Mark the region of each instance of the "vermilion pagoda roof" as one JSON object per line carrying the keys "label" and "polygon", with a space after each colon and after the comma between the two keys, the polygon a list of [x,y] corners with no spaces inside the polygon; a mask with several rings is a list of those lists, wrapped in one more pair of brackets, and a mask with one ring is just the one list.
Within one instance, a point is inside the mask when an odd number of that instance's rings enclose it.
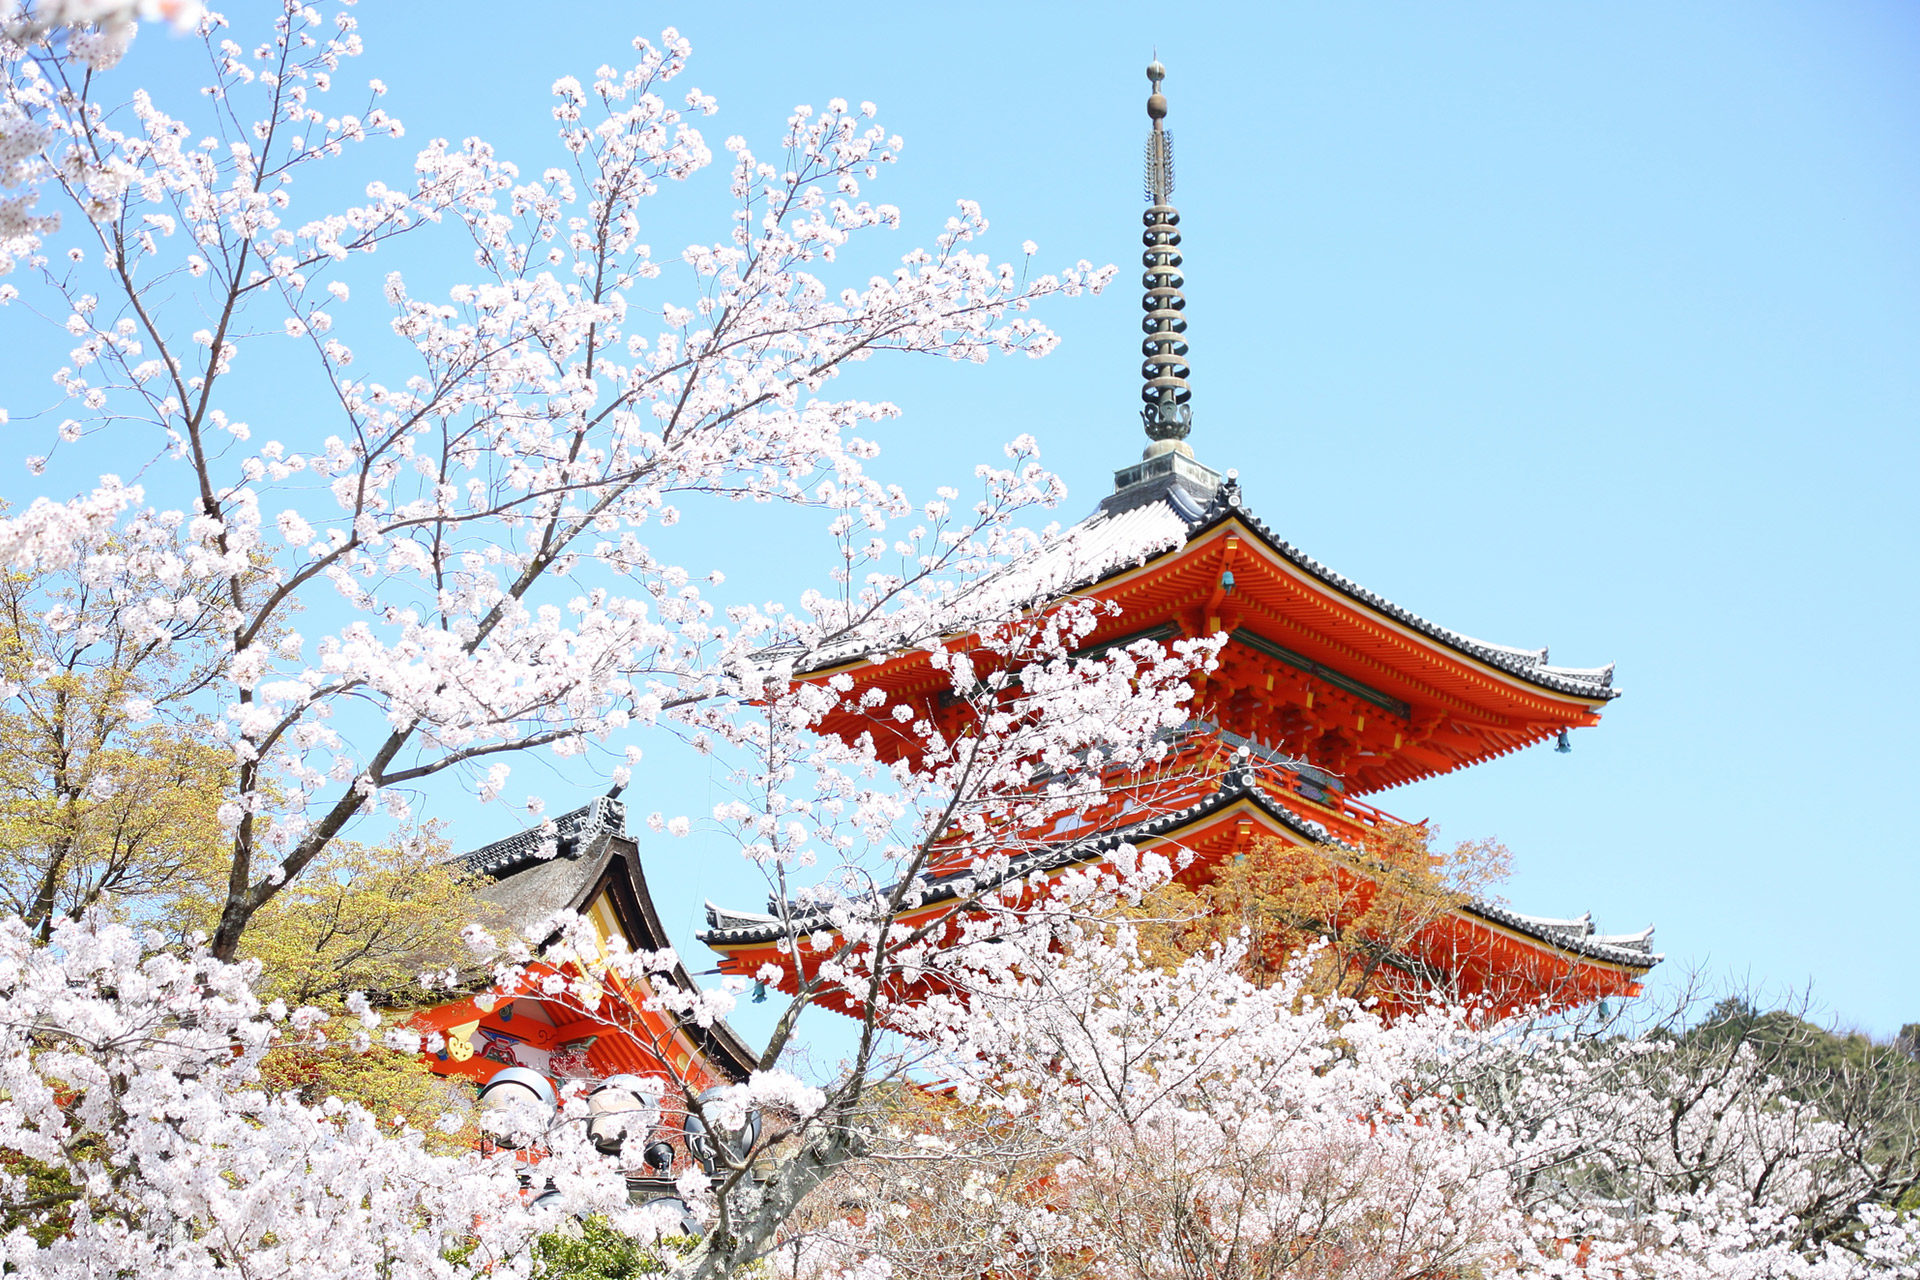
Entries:
{"label": "vermilion pagoda roof", "polygon": [[[1099,862],[1121,844],[1167,844],[1191,852],[1198,869],[1251,827],[1271,838],[1349,850],[1361,864],[1371,833],[1398,821],[1356,798],[1364,793],[1477,762],[1591,723],[1614,696],[1613,669],[1554,667],[1545,651],[1490,644],[1434,623],[1338,574],[1282,539],[1246,507],[1239,484],[1179,454],[1163,453],[1117,475],[1117,492],[1034,561],[1010,567],[1000,585],[1031,598],[1092,595],[1120,606],[1087,640],[1084,653],[1143,636],[1228,634],[1220,668],[1197,690],[1189,737],[1238,750],[1237,765],[1223,773],[1200,770],[1161,792],[1149,811],[1073,833],[1012,858],[930,872],[907,918],[918,921],[1002,884]],[[1436,968],[1518,1008],[1528,987],[1591,999],[1637,993],[1639,977],[1657,963],[1651,928],[1633,935],[1599,935],[1587,916],[1571,920],[1525,915],[1485,901],[1455,907],[1420,940]],[[937,706],[945,677],[919,649],[894,654],[850,650],[826,654],[803,668],[802,680],[846,671],[856,686],[822,728],[837,735],[872,734],[883,753],[912,754],[917,741],[894,721],[861,712],[860,690],[881,686],[891,701]],[[834,930],[827,912],[770,901],[771,914],[729,911],[709,903],[703,941],[726,956],[723,971],[747,972],[768,961],[787,969],[779,940]],[[1340,760],[1325,760],[1323,732],[1348,735],[1352,750]],[[1316,717],[1305,738],[1274,729],[1304,711]]]}
{"label": "vermilion pagoda roof", "polygon": [[[1612,669],[1553,666],[1546,651],[1492,644],[1432,622],[1339,574],[1280,537],[1245,504],[1239,484],[1177,455],[1163,455],[1119,474],[1122,488],[1035,560],[1010,568],[1000,586],[1036,598],[1077,594],[1113,601],[1120,608],[1087,639],[1090,649],[1145,635],[1229,633],[1230,645],[1200,698],[1239,699],[1237,710],[1222,713],[1220,723],[1333,770],[1347,794],[1366,794],[1489,759],[1598,722],[1600,708],[1617,695]],[[861,650],[829,651],[806,668],[808,677],[846,670],[860,687],[882,686],[894,700],[939,695],[945,678],[919,649],[889,655]],[[827,732],[886,736],[887,729],[851,711],[822,724]],[[914,746],[901,734],[900,751]]]}
{"label": "vermilion pagoda roof", "polygon": [[[1066,547],[1019,572],[1050,584],[1059,595],[1090,588],[1131,569],[1143,567],[1237,519],[1269,550],[1327,588],[1463,655],[1548,691],[1604,702],[1620,695],[1612,686],[1614,664],[1589,669],[1551,666],[1548,649],[1518,648],[1479,640],[1431,621],[1344,576],[1281,538],[1246,505],[1236,476],[1210,490],[1184,477],[1170,476],[1113,494],[1088,518],[1068,531]],[[818,654],[809,670],[826,670],[849,661],[876,657],[863,646],[851,646]],[[1144,545],[1158,549],[1151,559],[1124,559]]]}
{"label": "vermilion pagoda roof", "polygon": [[1592,669],[1551,666],[1547,647],[1532,651],[1478,640],[1433,622],[1398,605],[1329,568],[1281,538],[1243,504],[1237,479],[1230,479],[1218,489],[1212,501],[1188,522],[1187,540],[1191,542],[1231,520],[1238,520],[1251,530],[1267,548],[1329,588],[1468,657],[1508,673],[1538,687],[1583,698],[1609,700],[1619,694],[1612,686],[1614,666],[1610,664]]}
{"label": "vermilion pagoda roof", "polygon": [[[1238,806],[1257,814],[1267,832],[1295,841],[1363,853],[1322,823],[1303,817],[1277,798],[1283,795],[1298,806],[1281,771],[1245,755],[1241,765],[1216,776],[1212,790],[1191,803],[1111,831],[1038,848],[987,867],[963,869],[928,878],[910,916],[976,897],[1002,884],[1098,863],[1124,843],[1144,849],[1162,843],[1180,844]],[[1460,917],[1511,930],[1556,953],[1596,961],[1637,974],[1650,970],[1662,958],[1652,950],[1653,928],[1629,935],[1600,935],[1588,915],[1569,920],[1525,915],[1491,903],[1475,901],[1456,908]],[[706,903],[708,928],[697,936],[723,954],[744,951],[818,931],[835,932],[830,910],[791,906],[783,915],[734,911]],[[877,895],[878,902],[890,897],[891,887]]]}
{"label": "vermilion pagoda roof", "polygon": [[[1188,463],[1187,474],[1174,473],[1123,489],[1106,499],[1092,516],[1069,532],[1080,560],[1104,566],[1094,574],[1059,583],[1061,590],[1084,590],[1135,567],[1115,562],[1115,550],[1158,540],[1168,556],[1235,521],[1274,555],[1338,595],[1467,657],[1550,692],[1603,702],[1619,695],[1612,685],[1614,667],[1573,668],[1550,665],[1548,649],[1517,648],[1478,640],[1426,619],[1330,568],[1279,536],[1246,505],[1236,474],[1210,489],[1205,478],[1190,475],[1203,469]],[[1141,568],[1162,558],[1157,556],[1136,566]]]}

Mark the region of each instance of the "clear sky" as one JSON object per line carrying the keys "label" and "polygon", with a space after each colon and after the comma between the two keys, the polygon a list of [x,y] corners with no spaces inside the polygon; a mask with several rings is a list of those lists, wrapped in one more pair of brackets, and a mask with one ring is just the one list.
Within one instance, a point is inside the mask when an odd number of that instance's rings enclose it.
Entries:
{"label": "clear sky", "polygon": [[[709,140],[737,132],[770,146],[792,103],[871,99],[908,146],[870,194],[904,208],[900,250],[930,238],[958,195],[983,202],[1005,255],[1031,237],[1048,263],[1086,257],[1123,267],[1107,295],[1050,311],[1066,343],[1039,363],[872,365],[835,389],[900,401],[879,468],[917,491],[964,476],[1016,432],[1032,432],[1074,488],[1066,519],[1084,515],[1138,450],[1138,243],[1145,64],[1156,49],[1169,70],[1200,459],[1240,470],[1251,506],[1286,539],[1398,603],[1463,632],[1512,645],[1546,645],[1567,666],[1616,662],[1624,695],[1566,756],[1542,748],[1373,799],[1456,837],[1497,835],[1516,855],[1510,902],[1538,915],[1592,912],[1610,932],[1657,923],[1668,976],[1697,967],[1782,990],[1809,983],[1831,1018],[1884,1035],[1920,1017],[1920,869],[1916,869],[1915,554],[1920,548],[1920,9],[1910,5],[881,5],[525,3],[369,0],[358,9],[371,51],[354,73],[385,78],[409,139],[478,134],[545,165],[550,82],[624,57],[627,36],[676,24],[696,47],[688,81],[720,97]],[[709,557],[746,596],[791,600],[825,575],[827,542],[790,523],[729,508],[685,555]],[[754,883],[715,848],[642,836],[657,902],[696,969],[711,963],[691,939],[703,894],[754,908]],[[724,186],[705,180],[667,197],[649,231],[657,249],[725,234]],[[635,810],[705,813],[705,778],[659,751],[628,794]],[[464,844],[495,838],[521,819],[447,800]]]}

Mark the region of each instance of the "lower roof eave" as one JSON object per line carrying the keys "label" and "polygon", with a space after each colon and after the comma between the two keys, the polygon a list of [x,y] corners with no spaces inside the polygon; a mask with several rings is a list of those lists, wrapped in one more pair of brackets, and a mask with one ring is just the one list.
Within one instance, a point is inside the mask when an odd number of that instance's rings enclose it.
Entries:
{"label": "lower roof eave", "polygon": [[[932,882],[913,912],[957,901],[964,895],[954,884],[965,881],[968,892],[984,892],[1039,870],[1051,873],[1098,862],[1122,842],[1146,847],[1170,842],[1203,823],[1214,823],[1238,807],[1256,811],[1304,843],[1346,846],[1322,826],[1269,799],[1251,774],[1236,770],[1225,775],[1216,793],[1192,805],[1091,840],[1035,851],[1011,862],[1003,875],[989,884],[975,885],[967,876],[952,876],[947,884]],[[1662,961],[1663,955],[1646,950],[1571,937],[1534,924],[1530,918],[1487,903],[1472,902],[1455,909],[1480,925],[1567,957],[1641,975]],[[823,916],[799,915],[785,923],[764,913],[726,913],[709,902],[708,913],[713,926],[695,935],[704,945],[723,954],[761,949],[791,934],[796,936],[832,926]]]}
{"label": "lower roof eave", "polygon": [[1529,918],[1488,903],[1472,902],[1457,908],[1458,913],[1472,918],[1483,927],[1569,958],[1637,974],[1643,974],[1664,961],[1664,954],[1645,949],[1602,942],[1592,942],[1533,924]]}
{"label": "lower roof eave", "polygon": [[[1123,842],[1144,845],[1164,843],[1201,822],[1216,820],[1240,804],[1258,810],[1308,843],[1341,843],[1326,828],[1266,799],[1251,776],[1235,771],[1223,776],[1223,786],[1201,801],[1120,830],[1058,846],[1044,847],[1010,860],[1005,872],[989,883],[977,884],[965,873],[930,882],[912,912],[960,900],[964,893],[983,893],[1038,871],[1052,873],[1099,862]],[[709,904],[710,928],[695,934],[702,943],[717,951],[758,948],[781,939],[790,931],[795,936],[831,926],[821,914],[796,915],[783,924],[775,917],[723,911]],[[742,922],[721,926],[721,920]]]}

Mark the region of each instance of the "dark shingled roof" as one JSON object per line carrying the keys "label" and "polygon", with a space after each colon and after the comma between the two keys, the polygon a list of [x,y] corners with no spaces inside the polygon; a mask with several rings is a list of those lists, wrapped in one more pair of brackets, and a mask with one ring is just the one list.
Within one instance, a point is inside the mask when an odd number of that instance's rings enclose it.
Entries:
{"label": "dark shingled roof", "polygon": [[[583,912],[603,885],[609,888],[634,948],[657,952],[672,946],[647,886],[636,842],[625,833],[625,805],[605,795],[548,823],[494,842],[453,859],[455,863],[490,880],[478,890],[478,897],[498,909],[505,925],[520,931],[537,925],[560,911]],[[684,1028],[714,1067],[740,1081],[758,1066],[758,1056],[725,1021],[717,1021],[705,1028],[691,1023]],[[669,977],[684,991],[698,989],[684,963],[677,961]]]}
{"label": "dark shingled roof", "polygon": [[561,815],[552,822],[519,832],[459,856],[454,860],[469,871],[499,879],[529,865],[559,856],[573,856],[584,843],[601,834],[626,835],[624,802],[610,796],[600,796],[584,806]]}

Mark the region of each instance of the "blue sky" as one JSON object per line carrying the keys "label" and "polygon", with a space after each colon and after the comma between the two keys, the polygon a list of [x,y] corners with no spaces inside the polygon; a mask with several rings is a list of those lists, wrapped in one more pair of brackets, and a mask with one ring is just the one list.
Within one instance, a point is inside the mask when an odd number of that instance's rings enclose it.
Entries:
{"label": "blue sky", "polygon": [[[358,8],[370,51],[355,73],[385,78],[409,139],[478,134],[544,165],[551,80],[623,59],[628,36],[676,24],[696,47],[687,80],[721,99],[710,140],[737,132],[770,145],[792,103],[871,99],[908,146],[871,194],[904,208],[900,250],[930,238],[959,195],[983,202],[1005,255],[1032,237],[1049,263],[1085,257],[1123,267],[1107,295],[1051,310],[1065,345],[1044,362],[871,365],[839,389],[901,402],[880,469],[919,492],[964,477],[1011,435],[1031,431],[1074,488],[1064,518],[1084,515],[1137,452],[1139,171],[1146,63],[1155,49],[1169,69],[1200,459],[1240,470],[1251,505],[1286,539],[1393,600],[1470,635],[1551,649],[1564,665],[1617,661],[1623,696],[1567,756],[1543,748],[1373,799],[1456,837],[1499,836],[1516,855],[1508,897],[1523,912],[1594,915],[1611,931],[1657,923],[1668,976],[1697,967],[1781,991],[1808,984],[1831,1018],[1884,1035],[1919,1017],[1913,720],[1920,336],[1920,11],[1906,5],[1314,6],[1242,5],[802,6],[387,1]],[[744,596],[792,600],[828,567],[818,522],[728,510],[697,546]],[[703,894],[756,906],[751,879],[699,839],[644,843],[657,902],[697,968],[710,962],[690,940]],[[725,234],[724,186],[712,175],[669,193],[648,233],[658,248]],[[629,792],[635,809],[706,812],[698,766],[660,758]],[[518,822],[447,800],[460,840],[479,844]],[[144,37],[140,62],[160,68],[167,42]]]}

